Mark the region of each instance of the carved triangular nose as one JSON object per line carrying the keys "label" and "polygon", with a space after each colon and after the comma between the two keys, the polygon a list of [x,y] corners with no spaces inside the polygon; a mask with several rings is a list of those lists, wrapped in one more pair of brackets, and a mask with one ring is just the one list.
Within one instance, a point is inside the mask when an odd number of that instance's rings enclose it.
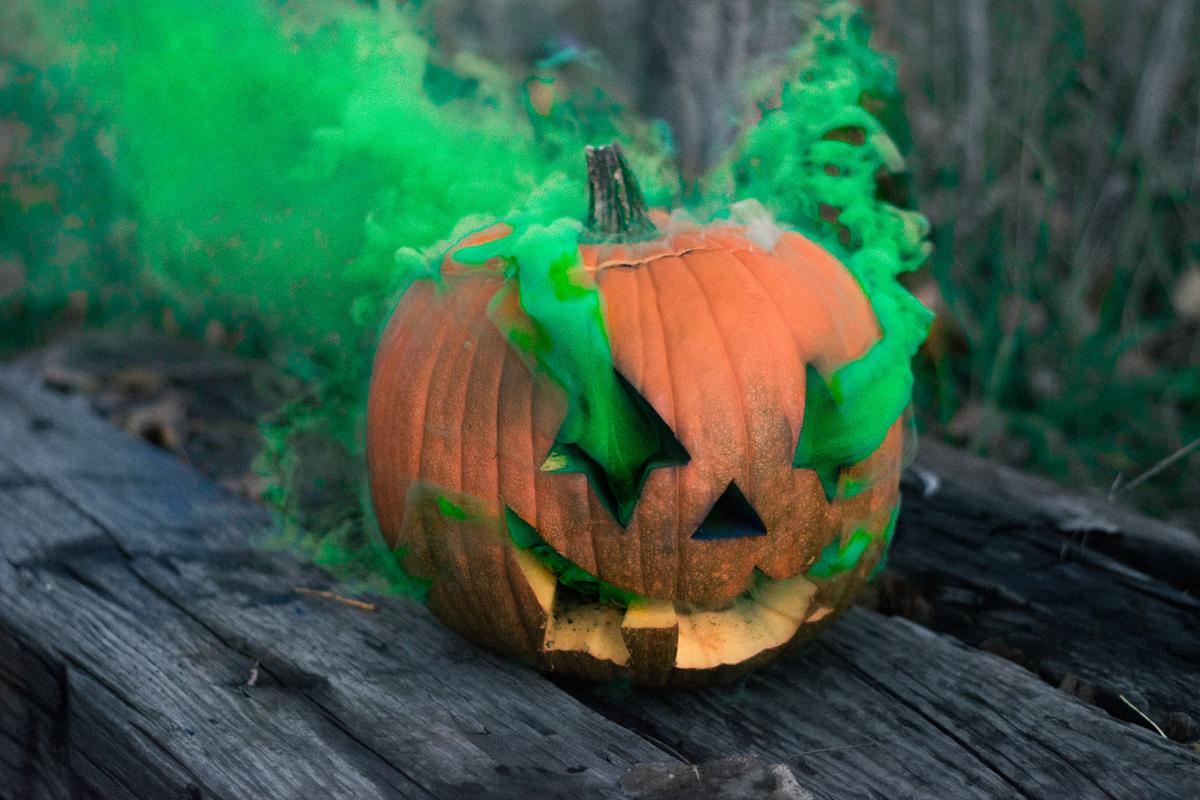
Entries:
{"label": "carved triangular nose", "polygon": [[755,510],[735,483],[731,482],[727,488],[714,504],[706,517],[691,537],[698,540],[718,540],[767,535],[767,531],[763,522]]}

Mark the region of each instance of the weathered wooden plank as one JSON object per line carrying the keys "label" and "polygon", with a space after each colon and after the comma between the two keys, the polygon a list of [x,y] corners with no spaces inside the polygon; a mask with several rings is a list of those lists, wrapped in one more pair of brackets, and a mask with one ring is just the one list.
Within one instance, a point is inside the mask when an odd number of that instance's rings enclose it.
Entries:
{"label": "weathered wooden plank", "polygon": [[[1189,677],[1197,670],[1197,593],[1200,589],[1200,535],[1140,516],[1102,498],[1066,491],[1054,484],[923,438],[916,463],[905,484],[906,505],[890,570],[878,585],[876,606],[1009,658],[1127,721],[1145,723],[1121,696],[1155,719],[1171,737],[1186,744],[1200,739],[1200,695],[1191,689]],[[86,387],[101,411],[124,407],[137,399],[112,399],[124,373],[160,376],[163,391],[201,397],[194,424],[218,417],[249,429],[253,410],[266,406],[253,396],[254,374],[266,368],[182,339],[142,331],[137,336],[89,334],[31,357],[29,365],[58,385]],[[196,465],[207,474],[235,475],[246,471],[242,449],[222,440],[189,444],[190,457],[207,459],[215,446],[221,450],[217,468],[206,461]],[[145,516],[138,493],[122,507],[134,519]],[[78,495],[105,491],[95,482],[72,488]]]}
{"label": "weathered wooden plank", "polygon": [[1200,782],[1200,759],[1168,740],[1113,719],[1043,683],[1018,666],[933,633],[910,622],[855,608],[823,637],[771,667],[756,673],[735,689],[672,693],[633,691],[619,697],[576,686],[579,695],[614,718],[669,746],[687,760],[705,762],[734,751],[790,765],[803,786],[822,798],[1091,798],[1194,798]]}
{"label": "weathered wooden plank", "polygon": [[[708,760],[729,752],[750,752],[792,765],[808,788],[819,788],[831,797],[904,796],[1154,797],[1200,796],[1200,763],[1181,747],[1174,773],[1155,759],[1171,760],[1170,745],[1156,736],[1134,747],[1120,723],[1078,706],[1060,706],[1063,694],[1051,688],[1064,683],[1120,719],[1143,724],[1121,695],[1155,716],[1184,743],[1195,741],[1200,667],[1200,604],[1192,597],[1100,553],[1082,547],[1071,525],[1062,531],[1064,501],[1022,504],[1009,492],[975,482],[976,469],[955,470],[952,457],[938,459],[939,489],[925,496],[926,483],[912,475],[905,483],[905,507],[879,605],[997,652],[1034,670],[1048,685],[1029,685],[1029,675],[975,652],[978,665],[968,670],[942,639],[913,640],[881,618],[864,619],[859,612],[795,657],[751,678],[740,691],[700,693],[677,705],[673,698],[632,694],[618,700],[574,687],[590,703],[694,760]],[[999,781],[962,782],[961,767],[946,767],[946,755],[986,765]],[[853,778],[840,785],[824,785],[820,778],[839,768]],[[950,737],[951,747],[941,751],[929,749],[936,737],[926,726]],[[830,654],[840,655],[849,675],[830,662]],[[1150,748],[1152,756],[1133,755],[1138,746]],[[1156,546],[1149,537],[1141,539],[1147,552]],[[1125,514],[1123,524],[1136,525],[1138,518]],[[1073,509],[1095,509],[1083,499]],[[1188,541],[1174,537],[1184,551]]]}
{"label": "weathered wooden plank", "polygon": [[[67,796],[69,790],[59,723],[66,711],[62,690],[63,672],[47,661],[26,642],[0,638],[0,649],[7,651],[7,656],[0,665],[0,775],[11,776],[4,785],[24,787],[27,799],[55,798]],[[39,685],[32,691],[25,689],[22,684],[35,680]]]}
{"label": "weathered wooden plank", "polygon": [[1069,491],[1045,478],[1023,473],[999,463],[974,456],[934,440],[921,440],[915,473],[939,485],[959,489],[974,495],[966,510],[978,502],[1016,523],[1038,522],[1051,525],[1056,531],[1094,551],[1108,554],[1148,575],[1160,578],[1193,595],[1200,594],[1200,534],[1140,514],[1100,495]]}
{"label": "weathered wooden plank", "polygon": [[[376,615],[295,593],[296,586],[324,586],[323,574],[252,546],[248,536],[270,524],[265,512],[197,480],[181,466],[45,394],[0,376],[0,641],[0,699],[14,710],[0,722],[0,757],[0,786],[22,786],[17,796],[176,797],[528,797],[532,785],[545,797],[616,796],[619,777],[635,762],[672,757],[582,706],[538,675],[481,652],[444,630],[414,603],[390,603]],[[246,686],[256,661],[259,680]]]}
{"label": "weathered wooden plank", "polygon": [[[291,790],[316,758],[323,786],[352,786],[364,796],[518,796],[609,792],[630,763],[668,760],[663,751],[583,710],[539,677],[482,653],[444,632],[418,606],[387,602],[377,615],[294,595],[298,585],[319,585],[320,577],[284,557],[267,555],[248,545],[248,537],[266,523],[260,509],[226,496],[166,457],[124,439],[75,408],[0,373],[0,510],[0,531],[0,661],[26,664],[0,675],[0,698],[20,698],[22,713],[46,732],[34,738],[46,797],[65,781],[81,795],[134,796],[145,786],[221,796],[236,771],[243,790],[264,796]],[[1199,762],[1184,750],[1068,698],[1022,669],[899,620],[858,611],[816,644],[731,690],[627,694],[619,698],[571,687],[602,711],[692,760],[705,761],[736,752],[790,763],[803,785],[821,797],[982,797],[1193,796]],[[0,746],[0,775],[30,775],[28,751]],[[278,786],[258,785],[265,760],[282,775]],[[145,648],[121,648],[124,635],[148,639]],[[256,659],[261,663],[257,685],[243,686]]]}
{"label": "weathered wooden plank", "polygon": [[[927,496],[919,480],[905,481],[905,503],[888,572],[879,589],[882,610],[904,614],[927,627],[952,634],[968,644],[995,652],[1032,670],[1053,686],[1062,686],[1126,721],[1144,725],[1144,721],[1121,697],[1125,697],[1182,743],[1200,742],[1200,600],[1094,549],[1075,529],[1061,530],[1061,520],[1040,510],[1039,503],[1019,504],[1009,495],[977,482],[973,469],[951,469],[957,463],[971,464],[969,456],[956,461],[940,457],[940,488]],[[1142,539],[1143,561],[1172,560],[1172,551],[1157,550],[1152,540]],[[1141,537],[1139,529],[1114,527],[1106,536]],[[1122,525],[1137,526],[1138,518],[1125,516]]]}

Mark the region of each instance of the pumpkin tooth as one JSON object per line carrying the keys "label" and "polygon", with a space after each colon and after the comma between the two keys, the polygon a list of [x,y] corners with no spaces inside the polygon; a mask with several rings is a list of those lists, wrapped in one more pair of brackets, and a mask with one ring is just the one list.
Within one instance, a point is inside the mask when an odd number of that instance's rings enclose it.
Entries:
{"label": "pumpkin tooth", "polygon": [[549,664],[545,657],[544,643],[548,632],[552,626],[553,612],[557,590],[557,578],[552,571],[528,552],[515,548],[508,548],[510,585],[519,610],[520,623],[527,637],[526,659],[542,669],[548,668]]}
{"label": "pumpkin tooth", "polygon": [[528,551],[520,549],[513,548],[511,552],[521,572],[525,578],[532,592],[543,615],[549,617],[553,615],[557,591],[557,578],[553,572]]}
{"label": "pumpkin tooth", "polygon": [[600,603],[566,606],[558,590],[558,576],[526,549],[512,548],[509,552],[528,585],[524,613],[542,632],[540,649],[551,669],[560,669],[572,662],[591,662],[625,667],[630,663],[630,653],[622,637],[621,626],[621,612],[616,608]]}
{"label": "pumpkin tooth", "polygon": [[818,587],[802,575],[785,580],[768,582],[756,593],[738,599],[730,608],[720,611],[697,611],[679,616],[677,653],[675,667],[688,670],[709,669],[748,661],[762,653],[780,648],[792,640],[803,621]]}
{"label": "pumpkin tooth", "polygon": [[559,603],[547,625],[543,648],[548,655],[552,667],[558,669],[565,665],[593,660],[601,665],[613,665],[626,668],[630,662],[630,654],[622,635],[620,610],[614,607],[598,603],[568,608]]}
{"label": "pumpkin tooth", "polygon": [[631,655],[631,663],[636,681],[648,685],[660,685],[666,682],[675,663],[679,636],[679,624],[677,611],[672,603],[662,600],[638,599],[631,602],[622,622],[621,632],[626,646]]}

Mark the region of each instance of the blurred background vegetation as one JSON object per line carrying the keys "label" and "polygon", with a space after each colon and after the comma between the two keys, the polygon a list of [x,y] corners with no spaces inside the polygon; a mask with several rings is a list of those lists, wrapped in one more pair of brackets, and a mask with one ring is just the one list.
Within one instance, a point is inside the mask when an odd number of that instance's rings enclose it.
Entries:
{"label": "blurred background vegetation", "polygon": [[[874,25],[874,45],[897,56],[908,116],[889,125],[908,157],[909,173],[888,191],[920,208],[931,220],[935,254],[907,283],[939,316],[919,360],[916,405],[923,430],[1012,464],[1105,493],[1180,451],[1184,454],[1153,478],[1116,494],[1163,517],[1200,529],[1200,449],[1187,449],[1200,435],[1200,17],[1195,0],[864,0]],[[447,81],[488,81],[480,56],[509,68],[537,103],[540,76],[552,70],[559,83],[584,100],[572,118],[587,136],[590,119],[624,106],[656,121],[652,136],[670,137],[685,194],[767,107],[788,66],[788,53],[825,3],[781,0],[443,0],[430,6],[428,35],[453,57]],[[125,280],[134,230],[126,209],[102,205],[80,188],[105,179],[104,156],[115,147],[109,128],[88,126],[85,99],[64,91],[71,77],[31,68],[28,21],[11,6],[0,19],[0,316],[0,351],[32,347],[83,319],[148,304]],[[70,265],[86,262],[100,298],[71,290]],[[234,347],[247,334],[233,327],[202,328],[212,341]],[[84,228],[104,230],[102,237],[73,235]]]}
{"label": "blurred background vegetation", "polygon": [[[897,58],[911,136],[899,139],[909,161],[911,199],[932,222],[935,251],[926,269],[908,283],[940,317],[921,357],[917,409],[925,430],[976,451],[1081,487],[1108,492],[1120,475],[1125,483],[1196,441],[1200,428],[1200,19],[1195,0],[864,0],[874,25],[873,45]],[[646,114],[669,121],[685,178],[701,174],[758,115],[752,99],[777,80],[785,55],[821,4],[762,0],[541,0],[452,0],[441,5],[439,27],[453,43],[522,65],[534,62],[551,48],[574,47],[612,80],[614,93]],[[1151,479],[1119,494],[1160,515],[1200,530],[1200,448],[1194,448]]]}

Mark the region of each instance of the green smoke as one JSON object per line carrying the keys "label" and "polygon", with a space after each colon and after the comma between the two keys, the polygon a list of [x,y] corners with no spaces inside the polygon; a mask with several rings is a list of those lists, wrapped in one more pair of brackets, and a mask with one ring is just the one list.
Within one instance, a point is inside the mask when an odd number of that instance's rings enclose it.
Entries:
{"label": "green smoke", "polygon": [[547,376],[564,390],[567,400],[566,414],[545,468],[585,473],[597,495],[623,526],[628,523],[651,468],[684,463],[689,459],[669,429],[638,394],[621,380],[614,368],[599,288],[584,267],[579,247],[582,224],[564,217],[548,225],[512,223],[512,233],[493,242],[459,250],[455,257],[462,262],[480,264],[498,257],[506,264],[506,283],[489,308],[491,319],[534,370]]}
{"label": "green smoke", "polygon": [[422,13],[381,3],[378,10],[349,2],[296,2],[281,6],[253,0],[231,0],[199,9],[185,0],[136,0],[56,3],[24,0],[3,17],[28,38],[4,44],[18,74],[3,86],[21,120],[43,123],[26,146],[25,174],[4,182],[1,258],[19,262],[27,278],[18,291],[0,296],[5,345],[28,343],[82,294],[91,322],[149,317],[198,336],[217,321],[246,353],[270,356],[291,376],[278,410],[264,425],[268,445],[258,465],[273,478],[268,498],[285,513],[285,538],[333,562],[364,548],[363,532],[374,530],[361,481],[362,411],[375,337],[397,294],[422,268],[413,253],[433,252],[464,218],[503,216],[532,204],[551,218],[581,215],[586,208],[582,150],[593,137],[622,138],[651,184],[668,184],[667,155],[647,137],[626,136],[612,116],[582,118],[561,107],[533,112],[520,81],[477,59],[450,59],[436,52],[424,36]]}
{"label": "green smoke", "polygon": [[780,101],[747,136],[731,167],[739,196],[763,200],[780,220],[808,234],[842,259],[867,295],[881,328],[882,338],[862,357],[824,376],[809,366],[804,423],[793,465],[816,470],[830,498],[835,494],[840,468],[864,459],[876,449],[910,402],[913,380],[910,361],[927,334],[933,316],[895,278],[920,266],[929,254],[928,223],[914,211],[899,208],[886,195],[880,179],[894,179],[904,172],[904,162],[893,136],[907,136],[892,62],[869,47],[869,29],[861,15],[845,2],[833,2],[818,20],[795,55],[794,78],[785,84]]}
{"label": "green smoke", "polygon": [[[234,0],[200,6],[183,0],[21,0],[0,10],[0,37],[9,70],[0,75],[4,120],[22,126],[0,190],[0,350],[34,341],[67,312],[100,323],[149,318],[197,337],[216,322],[245,353],[271,357],[285,375],[278,409],[263,424],[267,444],[258,465],[273,481],[268,496],[285,522],[280,540],[377,587],[418,592],[382,545],[366,495],[362,451],[366,380],[378,331],[400,292],[413,280],[432,276],[448,241],[490,219],[520,219],[519,229],[490,252],[508,259],[524,319],[495,321],[537,369],[564,388],[570,402],[559,440],[566,466],[611,482],[617,517],[628,517],[647,468],[684,459],[614,372],[597,291],[577,275],[576,224],[586,210],[583,146],[621,139],[652,203],[670,203],[678,182],[666,148],[633,119],[614,117],[610,100],[563,97],[550,108],[530,103],[522,82],[477,58],[452,58],[436,51],[425,34],[425,12],[382,2],[377,9],[349,2]],[[909,397],[908,356],[923,336],[928,318],[894,279],[925,257],[921,218],[876,198],[876,172],[902,166],[887,130],[898,107],[890,64],[869,49],[861,23],[839,3],[800,50],[781,105],[752,132],[708,186],[735,186],[691,198],[706,209],[754,196],[789,225],[812,235],[844,259],[870,297],[885,336],[867,357],[811,384],[828,387],[829,403],[808,399],[815,450],[799,460],[837,467],[871,450]],[[859,145],[826,135],[841,128],[863,131]],[[841,208],[838,231],[822,220],[822,205]],[[816,165],[836,165],[836,178]]]}
{"label": "green smoke", "polygon": [[[278,10],[251,0],[231,0],[197,12],[195,4],[178,0],[51,4],[38,17],[58,32],[77,91],[86,94],[98,121],[114,144],[112,176],[120,196],[136,216],[140,264],[187,328],[214,318],[259,328],[247,331],[254,345],[269,348],[283,341],[308,349],[354,335],[361,325],[350,317],[348,297],[387,294],[396,284],[394,255],[400,246],[423,248],[446,236],[465,215],[506,213],[554,175],[576,177],[578,156],[563,146],[547,147],[530,125],[516,83],[502,83],[498,71],[473,82],[472,96],[435,102],[425,90],[432,51],[417,31],[418,17],[382,4],[378,12],[344,3],[297,3]],[[581,203],[578,181],[562,179],[543,200],[544,206],[569,214]]]}

